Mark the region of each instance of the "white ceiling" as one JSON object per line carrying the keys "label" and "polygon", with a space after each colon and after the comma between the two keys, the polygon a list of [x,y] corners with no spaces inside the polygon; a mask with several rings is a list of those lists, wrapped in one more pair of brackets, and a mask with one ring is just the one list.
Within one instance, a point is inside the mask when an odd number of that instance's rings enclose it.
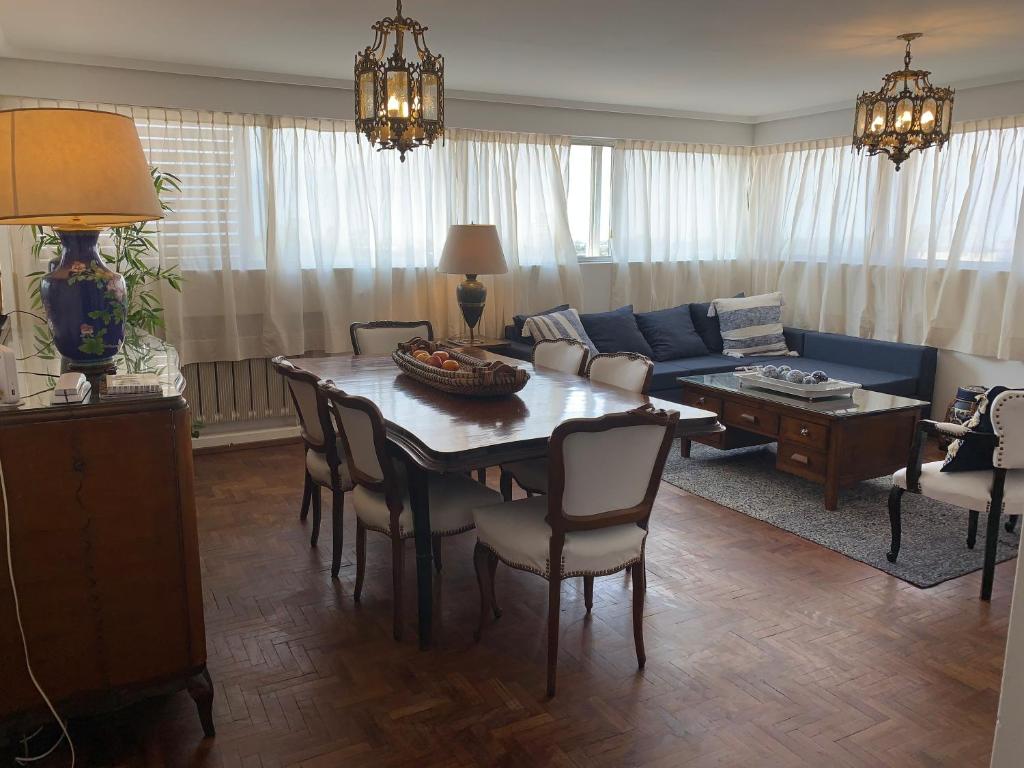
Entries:
{"label": "white ceiling", "polygon": [[[1024,3],[1020,0],[924,0],[912,4],[886,0],[639,0],[610,2],[573,0],[515,0],[503,3],[474,0],[405,0],[404,13],[431,27],[426,37],[431,49],[446,56],[448,90],[758,119],[850,102],[859,91],[879,86],[881,74],[902,65],[902,45],[894,36],[907,30],[927,33],[915,46],[915,64],[933,71],[934,84],[973,85],[1024,79]],[[389,0],[0,0],[0,54],[27,58],[85,61],[135,67],[182,68],[350,80],[354,52],[371,42],[370,24],[395,9]]]}

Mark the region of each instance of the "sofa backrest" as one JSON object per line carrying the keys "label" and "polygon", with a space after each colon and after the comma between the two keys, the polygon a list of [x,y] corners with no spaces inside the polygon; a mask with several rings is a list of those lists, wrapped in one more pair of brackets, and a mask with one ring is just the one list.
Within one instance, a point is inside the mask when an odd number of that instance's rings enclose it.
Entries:
{"label": "sofa backrest", "polygon": [[917,379],[915,398],[932,401],[937,360],[937,349],[930,347],[868,339],[814,331],[802,331],[803,337],[802,356],[810,359],[831,361],[871,369],[889,371]]}

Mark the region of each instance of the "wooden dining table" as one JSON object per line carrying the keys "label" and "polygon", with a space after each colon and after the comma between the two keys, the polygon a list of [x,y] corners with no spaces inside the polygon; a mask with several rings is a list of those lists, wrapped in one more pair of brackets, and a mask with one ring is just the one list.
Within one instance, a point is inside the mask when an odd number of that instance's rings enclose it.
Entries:
{"label": "wooden dining table", "polygon": [[324,380],[330,380],[347,393],[367,398],[379,408],[385,421],[389,446],[408,466],[409,497],[414,521],[417,577],[419,644],[422,649],[429,648],[432,637],[432,546],[427,486],[429,474],[461,473],[495,466],[503,463],[546,456],[549,438],[557,426],[568,419],[591,418],[630,410],[644,404],[680,412],[677,435],[686,438],[722,431],[715,413],[597,383],[580,376],[546,369],[481,350],[462,350],[486,360],[496,359],[530,369],[531,377],[524,389],[514,395],[494,398],[470,398],[444,393],[403,375],[389,356],[338,356],[292,359],[296,366]]}

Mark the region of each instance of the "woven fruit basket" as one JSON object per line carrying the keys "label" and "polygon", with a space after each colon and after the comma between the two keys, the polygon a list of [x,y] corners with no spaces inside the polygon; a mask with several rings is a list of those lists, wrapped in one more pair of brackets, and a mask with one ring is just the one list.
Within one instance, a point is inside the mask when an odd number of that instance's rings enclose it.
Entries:
{"label": "woven fruit basket", "polygon": [[[506,396],[518,392],[524,388],[530,377],[526,370],[497,361],[485,362],[477,358],[452,350],[447,350],[437,343],[419,338],[415,338],[406,343],[400,343],[392,356],[393,360],[404,373],[416,380],[441,391],[460,396],[480,398]],[[420,350],[432,354],[438,351],[445,351],[450,359],[459,364],[459,370],[445,370],[418,359],[413,355]]]}

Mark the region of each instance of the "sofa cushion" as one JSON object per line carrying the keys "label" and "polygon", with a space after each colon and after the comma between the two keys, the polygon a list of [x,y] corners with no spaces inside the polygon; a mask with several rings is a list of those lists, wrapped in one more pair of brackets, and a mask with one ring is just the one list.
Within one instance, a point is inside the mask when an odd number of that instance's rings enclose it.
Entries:
{"label": "sofa cushion", "polygon": [[[864,389],[913,398],[917,387],[916,377],[902,373],[863,367],[857,365],[804,357],[790,359],[786,362],[792,367],[808,373],[821,369],[832,378],[861,384]],[[769,364],[778,364],[778,358],[774,358]]]}
{"label": "sofa cushion", "polygon": [[533,339],[534,343],[544,339],[569,339],[581,342],[593,353],[599,352],[581,323],[580,318],[576,310],[571,308],[561,311],[528,317],[524,326],[524,333]]}
{"label": "sofa cushion", "polygon": [[641,354],[650,358],[653,353],[650,346],[638,327],[632,305],[628,305],[612,311],[580,315],[580,320],[590,339],[600,353],[631,352]]}
{"label": "sofa cushion", "polygon": [[[723,349],[723,340],[721,334],[719,318],[715,315],[709,316],[712,302],[689,304],[693,325],[710,353],[721,353]],[[733,298],[742,298],[745,294],[741,291]]]}
{"label": "sofa cushion", "polygon": [[680,386],[676,380],[681,377],[734,371],[739,363],[736,359],[720,354],[710,354],[700,356],[660,362],[655,362],[649,391],[653,394],[657,394],[659,390],[676,389]]}
{"label": "sofa cushion", "polygon": [[673,308],[637,314],[635,316],[638,327],[651,348],[653,361],[662,361],[708,354],[708,349],[695,328],[691,316],[689,305],[684,304]]}
{"label": "sofa cushion", "polygon": [[516,340],[523,338],[523,334],[526,321],[528,317],[550,314],[563,311],[569,309],[569,304],[563,304],[558,306],[547,309],[540,312],[529,314],[518,314],[513,316],[513,324],[515,331]]}
{"label": "sofa cushion", "polygon": [[771,354],[785,355],[789,353],[783,331],[781,316],[783,301],[781,292],[774,292],[749,297],[726,299],[717,299],[712,302],[713,310],[719,319],[725,354],[738,357]]}

